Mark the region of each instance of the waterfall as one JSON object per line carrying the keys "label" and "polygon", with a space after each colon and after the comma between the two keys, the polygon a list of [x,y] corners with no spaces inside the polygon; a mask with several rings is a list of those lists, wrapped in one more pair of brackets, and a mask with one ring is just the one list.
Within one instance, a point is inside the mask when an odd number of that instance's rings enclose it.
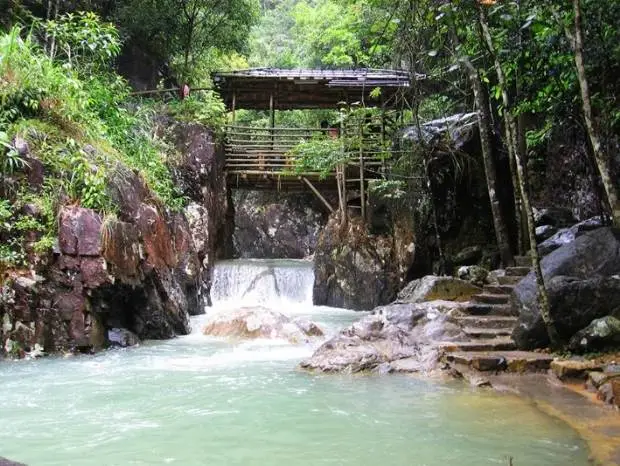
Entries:
{"label": "waterfall", "polygon": [[306,306],[311,306],[314,280],[313,263],[305,260],[273,260],[244,259],[238,260],[223,261],[215,265],[211,292],[211,296],[214,306],[239,305],[264,305],[272,307],[280,307],[289,304],[300,304]]}

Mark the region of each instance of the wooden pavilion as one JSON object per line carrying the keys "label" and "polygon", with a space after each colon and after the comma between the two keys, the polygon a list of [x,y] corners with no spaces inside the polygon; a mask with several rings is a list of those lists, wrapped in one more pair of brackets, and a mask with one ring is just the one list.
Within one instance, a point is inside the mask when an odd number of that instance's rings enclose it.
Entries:
{"label": "wooden pavilion", "polygon": [[[317,195],[330,210],[334,210],[320,192],[338,190],[341,209],[346,206],[347,188],[360,192],[362,213],[365,217],[366,185],[369,179],[380,177],[385,167],[385,158],[379,159],[372,146],[356,148],[355,160],[337,168],[326,176],[317,172],[298,172],[295,168],[295,158],[290,152],[293,147],[318,135],[333,135],[333,128],[292,128],[276,127],[276,111],[299,109],[337,109],[354,104],[365,107],[377,107],[381,109],[380,137],[384,137],[385,122],[383,116],[385,112],[402,109],[411,88],[411,78],[408,72],[396,70],[309,70],[260,69],[214,73],[213,80],[226,106],[232,114],[232,124],[226,127],[226,172],[230,186],[249,189],[290,190],[309,189]],[[235,125],[237,109],[268,110],[270,117],[269,127],[263,128]],[[343,134],[343,128],[338,128],[335,134]]]}

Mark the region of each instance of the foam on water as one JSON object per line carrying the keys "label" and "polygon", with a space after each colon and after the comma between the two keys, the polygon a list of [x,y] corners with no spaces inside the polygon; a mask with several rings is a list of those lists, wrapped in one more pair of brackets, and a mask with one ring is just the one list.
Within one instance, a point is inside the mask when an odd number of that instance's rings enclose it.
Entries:
{"label": "foam on water", "polygon": [[212,300],[215,307],[222,308],[244,305],[267,305],[275,308],[284,309],[294,306],[312,307],[312,298],[314,275],[312,263],[304,260],[234,260],[221,262],[215,265],[211,295]]}

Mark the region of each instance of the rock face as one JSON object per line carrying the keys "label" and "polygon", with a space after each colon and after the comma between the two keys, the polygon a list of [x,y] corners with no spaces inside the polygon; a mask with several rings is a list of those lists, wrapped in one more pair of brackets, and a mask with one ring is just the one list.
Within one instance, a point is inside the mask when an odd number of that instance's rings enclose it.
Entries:
{"label": "rock face", "polygon": [[290,194],[237,190],[233,195],[233,201],[235,208],[235,229],[233,237],[235,256],[245,258],[303,258],[314,253],[320,230],[326,221],[326,215],[314,196],[306,193]]}
{"label": "rock face", "polygon": [[[572,242],[577,238],[586,232],[599,228],[603,226],[603,220],[599,217],[594,217],[578,223],[568,228],[562,228],[549,235],[538,247],[539,255],[544,256],[552,252],[562,246]],[[541,228],[541,235],[543,232]],[[553,229],[555,227],[549,227]]]}
{"label": "rock face", "polygon": [[222,156],[214,146],[212,133],[201,125],[173,126],[174,141],[182,155],[174,168],[179,185],[192,202],[185,213],[168,211],[148,188],[140,175],[123,166],[116,166],[108,182],[109,194],[118,206],[118,214],[105,216],[92,210],[73,206],[61,207],[58,216],[58,245],[52,254],[38,261],[37,273],[26,276],[13,275],[0,294],[0,342],[4,352],[18,357],[37,348],[49,353],[61,351],[95,351],[111,344],[125,346],[134,344],[141,339],[161,339],[189,333],[189,315],[203,313],[208,300],[210,268],[216,257],[215,245],[225,230],[227,204]]}
{"label": "rock face", "polygon": [[[610,315],[614,316],[620,308],[620,277],[615,276],[620,270],[620,233],[610,228],[602,228],[583,234],[574,241],[554,251],[542,260],[541,265],[548,290],[551,312],[555,319],[560,337],[567,341],[577,332],[587,326],[595,319]],[[534,273],[530,274],[518,284],[511,297],[513,308],[519,311],[519,323],[512,335],[520,349],[530,349],[547,345],[548,339],[537,301],[537,294]]]}
{"label": "rock face", "polygon": [[398,300],[401,302],[418,303],[435,300],[458,301],[462,302],[470,300],[472,296],[481,292],[480,288],[467,281],[452,277],[444,276],[434,276],[430,275],[411,282],[398,294]]}
{"label": "rock face", "polygon": [[204,335],[241,339],[256,339],[260,338],[271,339],[284,339],[294,343],[300,343],[307,342],[310,336],[322,336],[322,332],[316,324],[309,323],[301,324],[291,320],[281,313],[262,307],[249,307],[230,311],[218,312],[210,316],[203,330]]}
{"label": "rock face", "polygon": [[382,372],[407,372],[430,371],[436,368],[440,352],[430,344],[433,340],[449,341],[463,338],[463,333],[459,326],[449,321],[447,313],[455,304],[443,302],[414,303],[397,303],[378,308],[369,315],[344,330],[318,348],[312,357],[301,363],[301,368],[323,372],[342,372],[353,373],[374,370]]}
{"label": "rock face", "polygon": [[353,218],[343,227],[337,216],[332,215],[320,236],[314,260],[315,269],[314,304],[360,310],[370,310],[377,306],[391,302],[395,298],[398,291],[402,286],[409,267],[413,261],[415,250],[412,231],[396,224],[392,235],[371,235],[363,221],[358,218]]}

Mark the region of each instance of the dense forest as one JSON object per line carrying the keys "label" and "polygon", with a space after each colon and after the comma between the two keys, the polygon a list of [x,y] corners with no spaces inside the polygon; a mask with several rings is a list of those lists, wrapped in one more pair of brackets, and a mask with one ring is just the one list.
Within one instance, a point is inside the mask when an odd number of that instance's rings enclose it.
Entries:
{"label": "dense forest", "polygon": [[[532,207],[558,195],[571,197],[569,186],[560,195],[544,184],[558,186],[574,172],[584,175],[590,194],[568,206],[583,211],[585,216],[603,213],[614,224],[620,223],[618,167],[620,40],[620,5],[613,1],[578,0],[557,2],[505,1],[260,0],[70,1],[2,0],[0,48],[0,224],[0,270],[23,267],[54,245],[59,205],[81,205],[113,218],[117,210],[108,186],[122,166],[138,171],[163,205],[172,211],[184,209],[189,200],[172,179],[170,167],[175,164],[176,150],[156,129],[162,115],[206,124],[217,131],[230,117],[211,85],[212,71],[262,67],[297,68],[379,68],[408,70],[415,79],[405,112],[408,124],[413,125],[459,113],[477,112],[481,154],[496,246],[503,264],[509,265],[535,242]],[[430,169],[429,152],[423,147],[399,154],[391,174],[375,190],[406,198],[407,191],[419,189],[418,177],[441,183],[442,172]],[[304,148],[306,167],[324,163],[330,144],[317,144]],[[291,111],[278,119],[290,125],[317,124],[325,116]],[[154,98],[136,91],[176,88],[185,84],[196,90],[182,101],[167,93]],[[238,120],[264,126],[268,117],[260,112],[241,113]],[[578,147],[559,163],[550,157],[560,146]],[[33,188],[32,177],[38,166],[46,175],[41,185]],[[431,205],[425,224],[438,221]],[[501,166],[509,167],[507,178],[496,175]],[[453,153],[456,166],[463,162]]]}

